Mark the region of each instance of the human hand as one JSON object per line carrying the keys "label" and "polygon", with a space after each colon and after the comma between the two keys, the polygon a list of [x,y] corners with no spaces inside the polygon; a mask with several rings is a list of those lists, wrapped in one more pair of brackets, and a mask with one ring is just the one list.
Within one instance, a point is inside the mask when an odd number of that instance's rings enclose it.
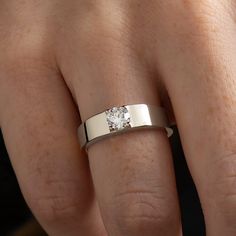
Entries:
{"label": "human hand", "polygon": [[206,223],[207,235],[220,236],[236,236],[236,130],[236,81],[235,77],[236,49],[236,4],[231,0],[201,1],[179,0],[175,1],[159,0],[142,1],[134,0],[121,1],[113,0],[107,1],[73,0],[29,1],[1,0],[0,16],[0,123],[10,157],[24,196],[31,209],[48,234],[58,236],[91,235],[143,235],[181,235],[181,224],[170,147],[165,131],[159,130],[143,130],[105,139],[94,144],[88,149],[88,159],[85,153],[80,151],[76,131],[80,123],[95,114],[116,105],[143,103],[165,106],[172,121],[176,120],[188,165],[196,185],[203,209]]}

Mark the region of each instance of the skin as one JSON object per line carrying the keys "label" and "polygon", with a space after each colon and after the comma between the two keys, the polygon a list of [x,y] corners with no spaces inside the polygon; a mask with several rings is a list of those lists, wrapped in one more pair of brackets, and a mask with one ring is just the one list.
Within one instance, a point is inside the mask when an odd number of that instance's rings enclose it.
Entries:
{"label": "skin", "polygon": [[95,114],[116,105],[144,103],[164,106],[168,111],[171,120],[177,123],[188,165],[198,190],[205,217],[208,236],[236,235],[236,75],[236,3],[231,0],[200,1],[182,0],[152,0],[148,1],[134,0],[119,1],[115,0],[59,0],[44,1],[26,0],[1,0],[0,17],[0,123],[9,155],[23,193],[26,200],[35,215],[48,234],[54,236],[72,236],[76,235],[97,236],[182,235],[180,218],[171,153],[169,142],[164,130],[140,131],[127,133],[98,142],[89,148],[88,156],[80,150],[77,139],[76,130],[80,123]]}

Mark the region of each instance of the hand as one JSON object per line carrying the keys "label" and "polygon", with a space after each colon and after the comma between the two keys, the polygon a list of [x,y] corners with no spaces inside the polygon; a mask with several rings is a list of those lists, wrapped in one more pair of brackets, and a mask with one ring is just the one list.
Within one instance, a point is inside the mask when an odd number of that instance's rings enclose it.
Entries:
{"label": "hand", "polygon": [[87,235],[137,236],[166,235],[181,235],[181,224],[170,147],[165,131],[149,130],[128,133],[102,140],[89,148],[88,157],[79,148],[76,131],[80,123],[91,116],[115,105],[144,103],[164,106],[168,111],[171,120],[176,119],[188,165],[197,187],[204,213],[208,235],[217,236],[236,236],[236,42],[236,1],[225,0],[203,1],[178,0],[122,1],[114,0],[106,1],[74,0],[28,1],[2,0],[0,11],[0,122],[7,148],[15,171],[25,198],[37,218],[49,235],[61,236]]}

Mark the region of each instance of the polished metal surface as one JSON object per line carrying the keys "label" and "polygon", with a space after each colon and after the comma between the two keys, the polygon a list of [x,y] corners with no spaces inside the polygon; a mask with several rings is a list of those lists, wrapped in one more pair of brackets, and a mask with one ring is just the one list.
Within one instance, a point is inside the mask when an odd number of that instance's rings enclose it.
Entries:
{"label": "polished metal surface", "polygon": [[[115,107],[98,114],[88,119],[78,127],[78,135],[81,148],[85,147],[88,148],[88,146],[94,142],[111,135],[116,135],[124,132],[138,129],[149,128],[165,128],[168,138],[173,134],[173,130],[169,128],[169,124],[165,110],[163,107],[143,104],[142,104],[137,104],[133,105],[126,105],[119,107]],[[108,114],[114,118],[114,126],[118,124],[119,128],[113,129],[108,121]],[[125,113],[119,111],[120,108],[125,109],[128,115],[128,118],[125,118]],[[121,121],[127,122],[125,126],[122,126],[123,123],[118,123]],[[116,113],[112,113],[111,109],[116,109]]]}

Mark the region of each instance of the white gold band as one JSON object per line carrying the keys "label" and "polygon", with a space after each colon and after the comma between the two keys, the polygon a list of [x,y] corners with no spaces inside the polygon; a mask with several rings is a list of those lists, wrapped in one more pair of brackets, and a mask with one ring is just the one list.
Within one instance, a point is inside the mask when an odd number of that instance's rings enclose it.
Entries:
{"label": "white gold band", "polygon": [[88,119],[78,127],[78,135],[81,148],[86,147],[96,141],[107,136],[114,135],[118,134],[125,131],[129,131],[134,129],[147,128],[165,128],[167,132],[167,136],[170,137],[173,133],[173,129],[169,128],[169,124],[165,110],[163,107],[151,105],[141,104],[137,104],[133,105],[126,105],[119,107],[114,107],[96,115]]}

